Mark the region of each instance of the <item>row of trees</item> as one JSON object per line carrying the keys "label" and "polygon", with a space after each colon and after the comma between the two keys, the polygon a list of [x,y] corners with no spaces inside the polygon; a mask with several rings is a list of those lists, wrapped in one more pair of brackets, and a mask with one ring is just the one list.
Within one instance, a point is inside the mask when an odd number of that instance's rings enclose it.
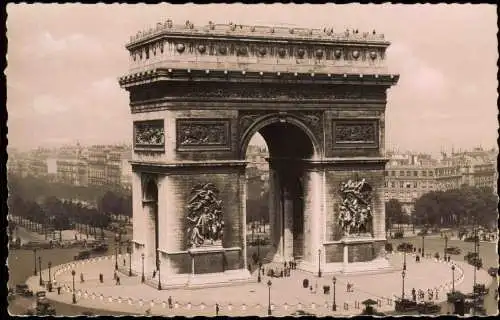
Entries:
{"label": "row of trees", "polygon": [[71,228],[76,224],[82,224],[90,226],[94,234],[96,228],[104,229],[108,227],[111,221],[111,214],[120,214],[128,216],[132,216],[132,201],[131,194],[126,192],[93,187],[83,193],[79,193],[80,187],[66,185],[65,189],[70,191],[62,191],[59,185],[42,179],[31,177],[25,177],[9,176],[8,182],[9,192],[9,210],[12,215],[20,216],[55,230],[62,230]]}
{"label": "row of trees", "polygon": [[403,213],[402,206],[398,200],[392,199],[385,203],[386,217],[386,228],[388,228],[394,223],[400,223],[405,224],[411,222],[418,225],[429,225],[443,227],[457,227],[461,225],[471,225],[475,223],[482,226],[494,228],[497,224],[498,215],[497,210],[498,198],[491,188],[480,188],[465,186],[459,189],[443,191],[431,191],[421,196],[415,203],[414,211],[411,217]]}
{"label": "row of trees", "polygon": [[55,197],[59,199],[77,199],[96,206],[108,192],[122,198],[131,198],[131,192],[115,186],[78,186],[49,181],[47,179],[30,176],[23,177],[16,175],[8,174],[8,183],[9,193],[12,195],[17,195],[26,200],[39,202],[48,197]]}
{"label": "row of trees", "polygon": [[487,227],[497,227],[498,212],[497,214],[498,198],[491,188],[484,187],[480,188],[465,186],[459,189],[444,191],[432,191],[425,194],[416,201],[414,214],[415,222],[419,224],[427,224],[448,227],[457,227],[461,225],[471,225],[474,223]]}

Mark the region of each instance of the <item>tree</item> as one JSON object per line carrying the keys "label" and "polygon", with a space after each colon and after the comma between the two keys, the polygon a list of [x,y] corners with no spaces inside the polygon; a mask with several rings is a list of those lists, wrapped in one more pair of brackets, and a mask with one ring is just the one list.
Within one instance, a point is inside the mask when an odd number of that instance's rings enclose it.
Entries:
{"label": "tree", "polygon": [[496,226],[497,216],[497,207],[498,199],[491,188],[478,188],[466,186],[459,189],[443,191],[432,191],[421,196],[415,203],[415,219],[418,224],[428,224],[436,226],[457,227],[461,225],[471,225],[476,219],[479,224],[492,227]]}
{"label": "tree", "polygon": [[402,223],[403,221],[403,212],[401,203],[396,199],[390,199],[389,201],[385,203],[386,223],[386,230],[390,228],[391,227],[393,223]]}

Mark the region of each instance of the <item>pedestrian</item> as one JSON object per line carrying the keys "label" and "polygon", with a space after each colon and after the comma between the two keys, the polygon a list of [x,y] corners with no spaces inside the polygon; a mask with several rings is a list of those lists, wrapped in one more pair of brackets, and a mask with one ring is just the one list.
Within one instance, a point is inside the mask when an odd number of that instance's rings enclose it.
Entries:
{"label": "pedestrian", "polygon": [[156,270],[154,270],[152,276],[152,278],[155,278],[156,272]]}
{"label": "pedestrian", "polygon": [[126,266],[126,260],[124,257],[123,262],[123,266]]}
{"label": "pedestrian", "polygon": [[169,296],[168,301],[169,308],[172,309],[173,307],[172,302],[172,298],[173,297]]}
{"label": "pedestrian", "polygon": [[61,286],[58,286],[57,289],[58,295],[60,295],[61,290]]}
{"label": "pedestrian", "polygon": [[216,316],[218,316],[219,312],[219,306],[217,302],[215,306]]}
{"label": "pedestrian", "polygon": [[80,275],[80,280],[82,284],[84,281],[84,277],[82,272]]}
{"label": "pedestrian", "polygon": [[120,285],[120,278],[121,277],[117,276],[116,281],[116,285]]}
{"label": "pedestrian", "polygon": [[103,283],[103,275],[101,272],[99,275],[99,279],[100,283]]}

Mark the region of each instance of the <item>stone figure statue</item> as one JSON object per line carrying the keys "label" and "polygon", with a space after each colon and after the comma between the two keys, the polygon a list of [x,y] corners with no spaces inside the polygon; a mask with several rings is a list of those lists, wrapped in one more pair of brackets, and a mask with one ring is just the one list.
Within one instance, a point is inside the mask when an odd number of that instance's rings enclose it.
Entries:
{"label": "stone figure statue", "polygon": [[339,223],[345,236],[349,235],[369,232],[368,227],[372,220],[371,197],[372,187],[365,181],[367,180],[363,179],[358,181],[349,180],[341,184],[340,191],[342,199],[342,203],[340,206],[340,210]]}
{"label": "stone figure statue", "polygon": [[222,240],[224,221],[223,223],[222,204],[222,200],[218,199],[219,195],[219,191],[214,184],[210,183],[196,185],[191,192],[191,196],[187,206],[188,212],[187,216],[188,226],[187,232],[189,237],[190,247],[197,247],[208,244],[213,245]]}

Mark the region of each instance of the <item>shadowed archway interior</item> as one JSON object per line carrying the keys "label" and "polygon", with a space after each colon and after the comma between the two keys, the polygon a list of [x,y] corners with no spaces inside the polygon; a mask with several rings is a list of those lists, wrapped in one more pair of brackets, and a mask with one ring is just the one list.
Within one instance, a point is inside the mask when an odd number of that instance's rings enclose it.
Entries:
{"label": "shadowed archway interior", "polygon": [[146,249],[146,268],[157,270],[158,269],[159,253],[158,251],[159,247],[159,234],[158,211],[158,191],[157,182],[153,179],[148,179],[145,186],[144,190],[143,201],[143,206],[147,216],[146,218],[148,222],[148,237],[150,237],[149,245]]}
{"label": "shadowed archway interior", "polygon": [[272,260],[277,261],[286,260],[290,261],[292,258],[301,259],[304,251],[304,190],[303,186],[304,172],[304,161],[312,158],[314,154],[314,149],[312,141],[304,131],[296,125],[288,122],[273,122],[258,130],[266,143],[269,151],[269,176],[270,182],[269,189],[269,215],[272,249],[266,260]]}

